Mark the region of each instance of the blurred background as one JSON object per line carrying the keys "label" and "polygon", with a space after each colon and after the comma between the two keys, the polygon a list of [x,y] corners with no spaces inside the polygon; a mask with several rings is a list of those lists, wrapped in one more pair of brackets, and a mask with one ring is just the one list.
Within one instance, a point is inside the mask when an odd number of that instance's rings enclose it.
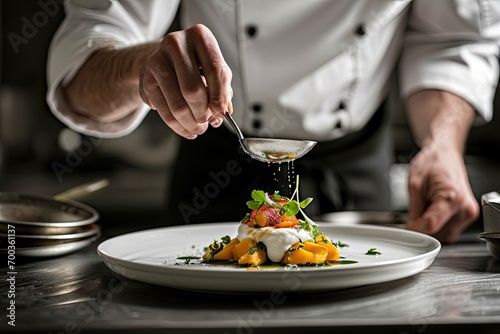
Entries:
{"label": "blurred background", "polygon": [[[128,229],[134,230],[162,225],[162,209],[164,205],[164,190],[168,185],[168,172],[177,148],[177,138],[161,121],[155,112],[151,112],[139,128],[129,136],[120,139],[104,140],[83,136],[68,129],[51,114],[45,101],[46,85],[45,70],[48,48],[52,37],[64,17],[63,7],[57,0],[58,9],[48,13],[38,1],[1,0],[0,5],[0,48],[1,52],[0,73],[0,191],[26,192],[52,195],[82,183],[103,178],[109,179],[110,186],[81,200],[97,209],[106,223],[119,226],[121,222],[137,222],[137,228],[124,225],[124,232]],[[497,92],[494,120],[490,124],[472,129],[467,147],[466,161],[473,189],[478,201],[482,193],[500,189],[500,98]],[[395,91],[389,103],[393,117],[393,130],[396,146],[394,167],[389,174],[394,190],[394,209],[404,211],[406,207],[406,171],[408,162],[416,149]],[[39,25],[27,32],[26,21],[32,22],[36,16]]]}
{"label": "blurred background", "polygon": [[[159,226],[162,211],[168,170],[176,151],[177,139],[154,111],[150,113],[140,127],[129,136],[119,139],[105,140],[80,135],[68,129],[53,116],[45,101],[46,87],[46,68],[47,52],[51,39],[64,17],[62,1],[54,1],[59,9],[48,12],[36,1],[1,0],[0,5],[1,62],[0,67],[0,191],[10,191],[52,195],[83,183],[104,178],[111,182],[108,187],[81,199],[99,211],[104,222],[119,225],[123,221],[137,221],[138,228]],[[33,31],[26,28],[26,21],[35,22],[39,23]]]}

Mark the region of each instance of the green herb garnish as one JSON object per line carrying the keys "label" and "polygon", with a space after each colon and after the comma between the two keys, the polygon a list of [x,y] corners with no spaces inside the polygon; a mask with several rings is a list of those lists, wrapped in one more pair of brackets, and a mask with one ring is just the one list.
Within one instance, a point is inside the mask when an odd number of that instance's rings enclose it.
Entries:
{"label": "green herb garnish", "polygon": [[251,209],[256,210],[260,208],[266,201],[266,194],[264,191],[260,190],[253,190],[250,196],[254,199],[246,202],[247,206]]}
{"label": "green herb garnish", "polygon": [[309,220],[309,221],[299,219],[299,223],[301,228],[302,229],[311,234],[312,234],[314,240],[315,239],[322,233],[318,230],[318,229],[316,224],[313,222]]}
{"label": "green herb garnish", "polygon": [[292,247],[287,250],[287,251],[289,254],[290,256],[292,252],[303,248],[305,246],[301,245],[297,246],[299,247]]}
{"label": "green herb garnish", "polygon": [[279,191],[275,191],[273,196],[273,200],[276,201],[284,199],[288,199],[287,200],[289,199],[283,196],[279,195]]}
{"label": "green herb garnish", "polygon": [[[246,202],[248,207],[253,210],[258,210],[261,206],[266,205],[274,207],[280,208],[279,214],[281,215],[285,214],[289,217],[295,216],[302,209],[306,207],[312,200],[312,198],[308,198],[300,202],[298,198],[298,175],[297,178],[296,188],[294,194],[297,194],[297,200],[290,199],[286,197],[279,195],[278,191],[275,191],[271,200],[267,193],[261,190],[253,190],[251,194],[252,200]],[[284,204],[279,204],[275,202],[284,199],[288,201]]]}
{"label": "green herb garnish", "polygon": [[228,235],[224,236],[221,239],[223,244],[225,245],[230,243],[231,241],[231,237]]}
{"label": "green herb garnish", "polygon": [[327,261],[328,264],[332,265],[349,264],[354,264],[358,263],[358,261],[352,260],[336,260],[334,261]]}
{"label": "green herb garnish", "polygon": [[371,248],[364,254],[369,255],[381,255],[381,253],[377,251],[376,252],[376,248]]}
{"label": "green herb garnish", "polygon": [[257,246],[253,246],[253,248],[252,246],[247,254],[249,255],[253,255],[257,250]]}
{"label": "green herb garnish", "polygon": [[178,260],[184,260],[185,265],[186,264],[189,264],[191,260],[196,260],[200,259],[200,257],[194,256],[180,256],[182,257],[177,257]]}
{"label": "green herb garnish", "polygon": [[263,242],[261,241],[259,241],[255,246],[251,247],[248,253],[246,254],[251,255],[253,255],[257,250],[259,248],[265,251],[266,251],[266,248]]}
{"label": "green herb garnish", "polygon": [[344,243],[340,241],[339,241],[335,244],[340,248],[349,247],[349,245]]}
{"label": "green herb garnish", "polygon": [[240,221],[240,223],[244,223],[246,221],[250,221],[250,213],[247,213],[244,218]]}

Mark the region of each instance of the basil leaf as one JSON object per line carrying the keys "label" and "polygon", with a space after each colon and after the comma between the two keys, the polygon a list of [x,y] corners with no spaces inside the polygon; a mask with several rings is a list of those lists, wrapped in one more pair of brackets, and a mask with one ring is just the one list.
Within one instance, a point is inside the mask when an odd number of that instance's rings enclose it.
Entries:
{"label": "basil leaf", "polygon": [[256,201],[265,202],[266,198],[265,192],[261,190],[253,190],[251,195],[254,200]]}
{"label": "basil leaf", "polygon": [[263,202],[261,201],[251,200],[253,201],[247,201],[246,203],[249,208],[255,210],[259,209],[259,208]]}
{"label": "basil leaf", "polygon": [[299,211],[299,206],[297,202],[295,201],[291,201],[287,203],[288,208],[287,209],[285,213],[289,217],[295,216]]}

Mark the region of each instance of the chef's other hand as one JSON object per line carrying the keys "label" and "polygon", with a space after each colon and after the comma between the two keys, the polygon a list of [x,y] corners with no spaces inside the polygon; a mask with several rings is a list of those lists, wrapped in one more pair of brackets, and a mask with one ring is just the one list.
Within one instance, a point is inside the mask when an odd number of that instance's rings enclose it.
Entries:
{"label": "chef's other hand", "polygon": [[168,126],[179,135],[188,139],[193,139],[204,133],[210,124],[214,127],[221,126],[226,109],[232,112],[231,108],[232,90],[231,85],[232,73],[225,61],[214,36],[208,28],[200,23],[190,28],[168,34],[159,44],[144,64],[141,74],[139,88],[142,100],[152,108],[156,110]]}
{"label": "chef's other hand", "polygon": [[442,149],[442,147],[424,147],[411,162],[409,176],[409,192],[410,198],[409,205],[408,228],[417,231],[432,235],[444,243],[452,243],[458,240],[461,233],[479,216],[479,206],[472,192],[461,152],[451,149]]}
{"label": "chef's other hand", "polygon": [[428,234],[433,235],[441,241],[447,243],[451,243],[457,241],[460,235],[477,217],[479,213],[479,206],[473,195],[469,182],[463,158],[467,137],[476,115],[475,109],[467,101],[451,92],[435,89],[426,89],[411,94],[407,100],[408,119],[412,132],[421,148],[420,152],[411,162],[408,183],[410,197],[407,228]]}

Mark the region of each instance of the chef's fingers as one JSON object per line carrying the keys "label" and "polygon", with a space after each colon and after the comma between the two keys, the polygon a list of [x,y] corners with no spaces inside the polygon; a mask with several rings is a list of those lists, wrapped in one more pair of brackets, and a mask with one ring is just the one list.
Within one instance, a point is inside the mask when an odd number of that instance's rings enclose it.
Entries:
{"label": "chef's fingers", "polygon": [[479,206],[471,190],[470,191],[464,190],[460,190],[461,195],[456,197],[457,203],[458,211],[447,223],[441,230],[434,234],[440,241],[447,243],[452,243],[458,240],[461,233],[472,223],[476,220],[479,215]]}
{"label": "chef's fingers", "polygon": [[410,169],[408,184],[409,200],[408,216],[408,220],[407,224],[410,229],[413,225],[418,224],[418,220],[422,214],[425,210],[428,204],[426,196],[427,189],[426,184],[423,177],[417,173]]}
{"label": "chef's fingers", "polygon": [[217,117],[221,122],[228,105],[233,96],[233,92],[231,86],[232,72],[224,59],[218,44],[215,38],[209,29],[199,23],[191,28],[193,45],[206,81],[208,92],[208,100],[209,106],[213,114],[212,121]]}
{"label": "chef's fingers", "polygon": [[196,120],[192,110],[184,97],[179,86],[177,76],[173,74],[163,78],[161,73],[156,73],[154,77],[161,79],[160,88],[168,105],[168,111],[172,116],[187,132],[195,136],[203,134],[206,130],[208,126],[207,122],[200,123]]}
{"label": "chef's fingers", "polygon": [[[199,71],[198,56],[192,41],[192,28],[182,31],[175,34],[170,34],[165,37],[163,42],[164,44],[165,52],[168,52],[166,56],[170,59],[173,65],[178,82],[171,81],[167,83],[178,85],[178,88],[172,86],[175,90],[179,90],[182,96],[190,110],[193,116],[194,121],[201,124],[207,123],[212,116],[212,112],[208,106],[208,95],[205,83]],[[167,90],[171,89],[168,86]]]}
{"label": "chef's fingers", "polygon": [[408,227],[413,230],[428,234],[433,235],[439,232],[445,225],[458,211],[454,202],[450,200],[443,197],[436,197],[431,200],[429,205],[419,218],[415,219],[414,224],[409,225]]}
{"label": "chef's fingers", "polygon": [[452,187],[443,187],[432,192],[430,198],[430,204],[421,217],[416,220],[414,224],[408,227],[427,234],[434,235],[444,242],[451,242],[455,241],[466,226],[476,219],[479,213],[479,209],[472,194],[466,193],[466,190],[459,190]]}
{"label": "chef's fingers", "polygon": [[[193,139],[206,130],[206,126],[201,125],[198,129],[196,123],[180,92],[175,71],[169,59],[163,53],[161,49],[156,49],[147,60],[142,70],[139,85],[139,90],[142,100],[152,108],[156,110],[167,125],[176,133],[188,139]],[[168,101],[168,99],[174,99],[174,101]]]}
{"label": "chef's fingers", "polygon": [[[185,31],[168,34],[162,41],[159,47],[151,56],[148,60],[147,69],[153,75],[161,90],[167,103],[168,109],[163,110],[157,108],[165,119],[175,118],[176,122],[181,126],[189,133],[188,137],[196,136],[205,132],[207,128],[207,121],[210,115],[206,115],[204,119],[196,119],[194,110],[198,110],[198,113],[205,113],[209,112],[208,105],[208,97],[198,71],[196,61],[190,56],[190,52],[186,42]],[[176,128],[176,132],[184,131]],[[168,122],[169,126],[173,122]]]}
{"label": "chef's fingers", "polygon": [[166,100],[163,92],[160,88],[158,83],[154,82],[156,83],[148,85],[148,89],[145,90],[146,98],[150,101],[150,105],[154,106],[158,113],[162,119],[174,132],[183,137],[189,139],[194,139],[198,136],[190,132],[176,119],[170,110],[169,106]]}
{"label": "chef's fingers", "polygon": [[452,243],[456,242],[459,238],[462,232],[475,220],[475,217],[471,217],[470,214],[464,211],[460,211],[453,217],[452,217],[442,229],[433,235],[437,239],[444,243]]}

